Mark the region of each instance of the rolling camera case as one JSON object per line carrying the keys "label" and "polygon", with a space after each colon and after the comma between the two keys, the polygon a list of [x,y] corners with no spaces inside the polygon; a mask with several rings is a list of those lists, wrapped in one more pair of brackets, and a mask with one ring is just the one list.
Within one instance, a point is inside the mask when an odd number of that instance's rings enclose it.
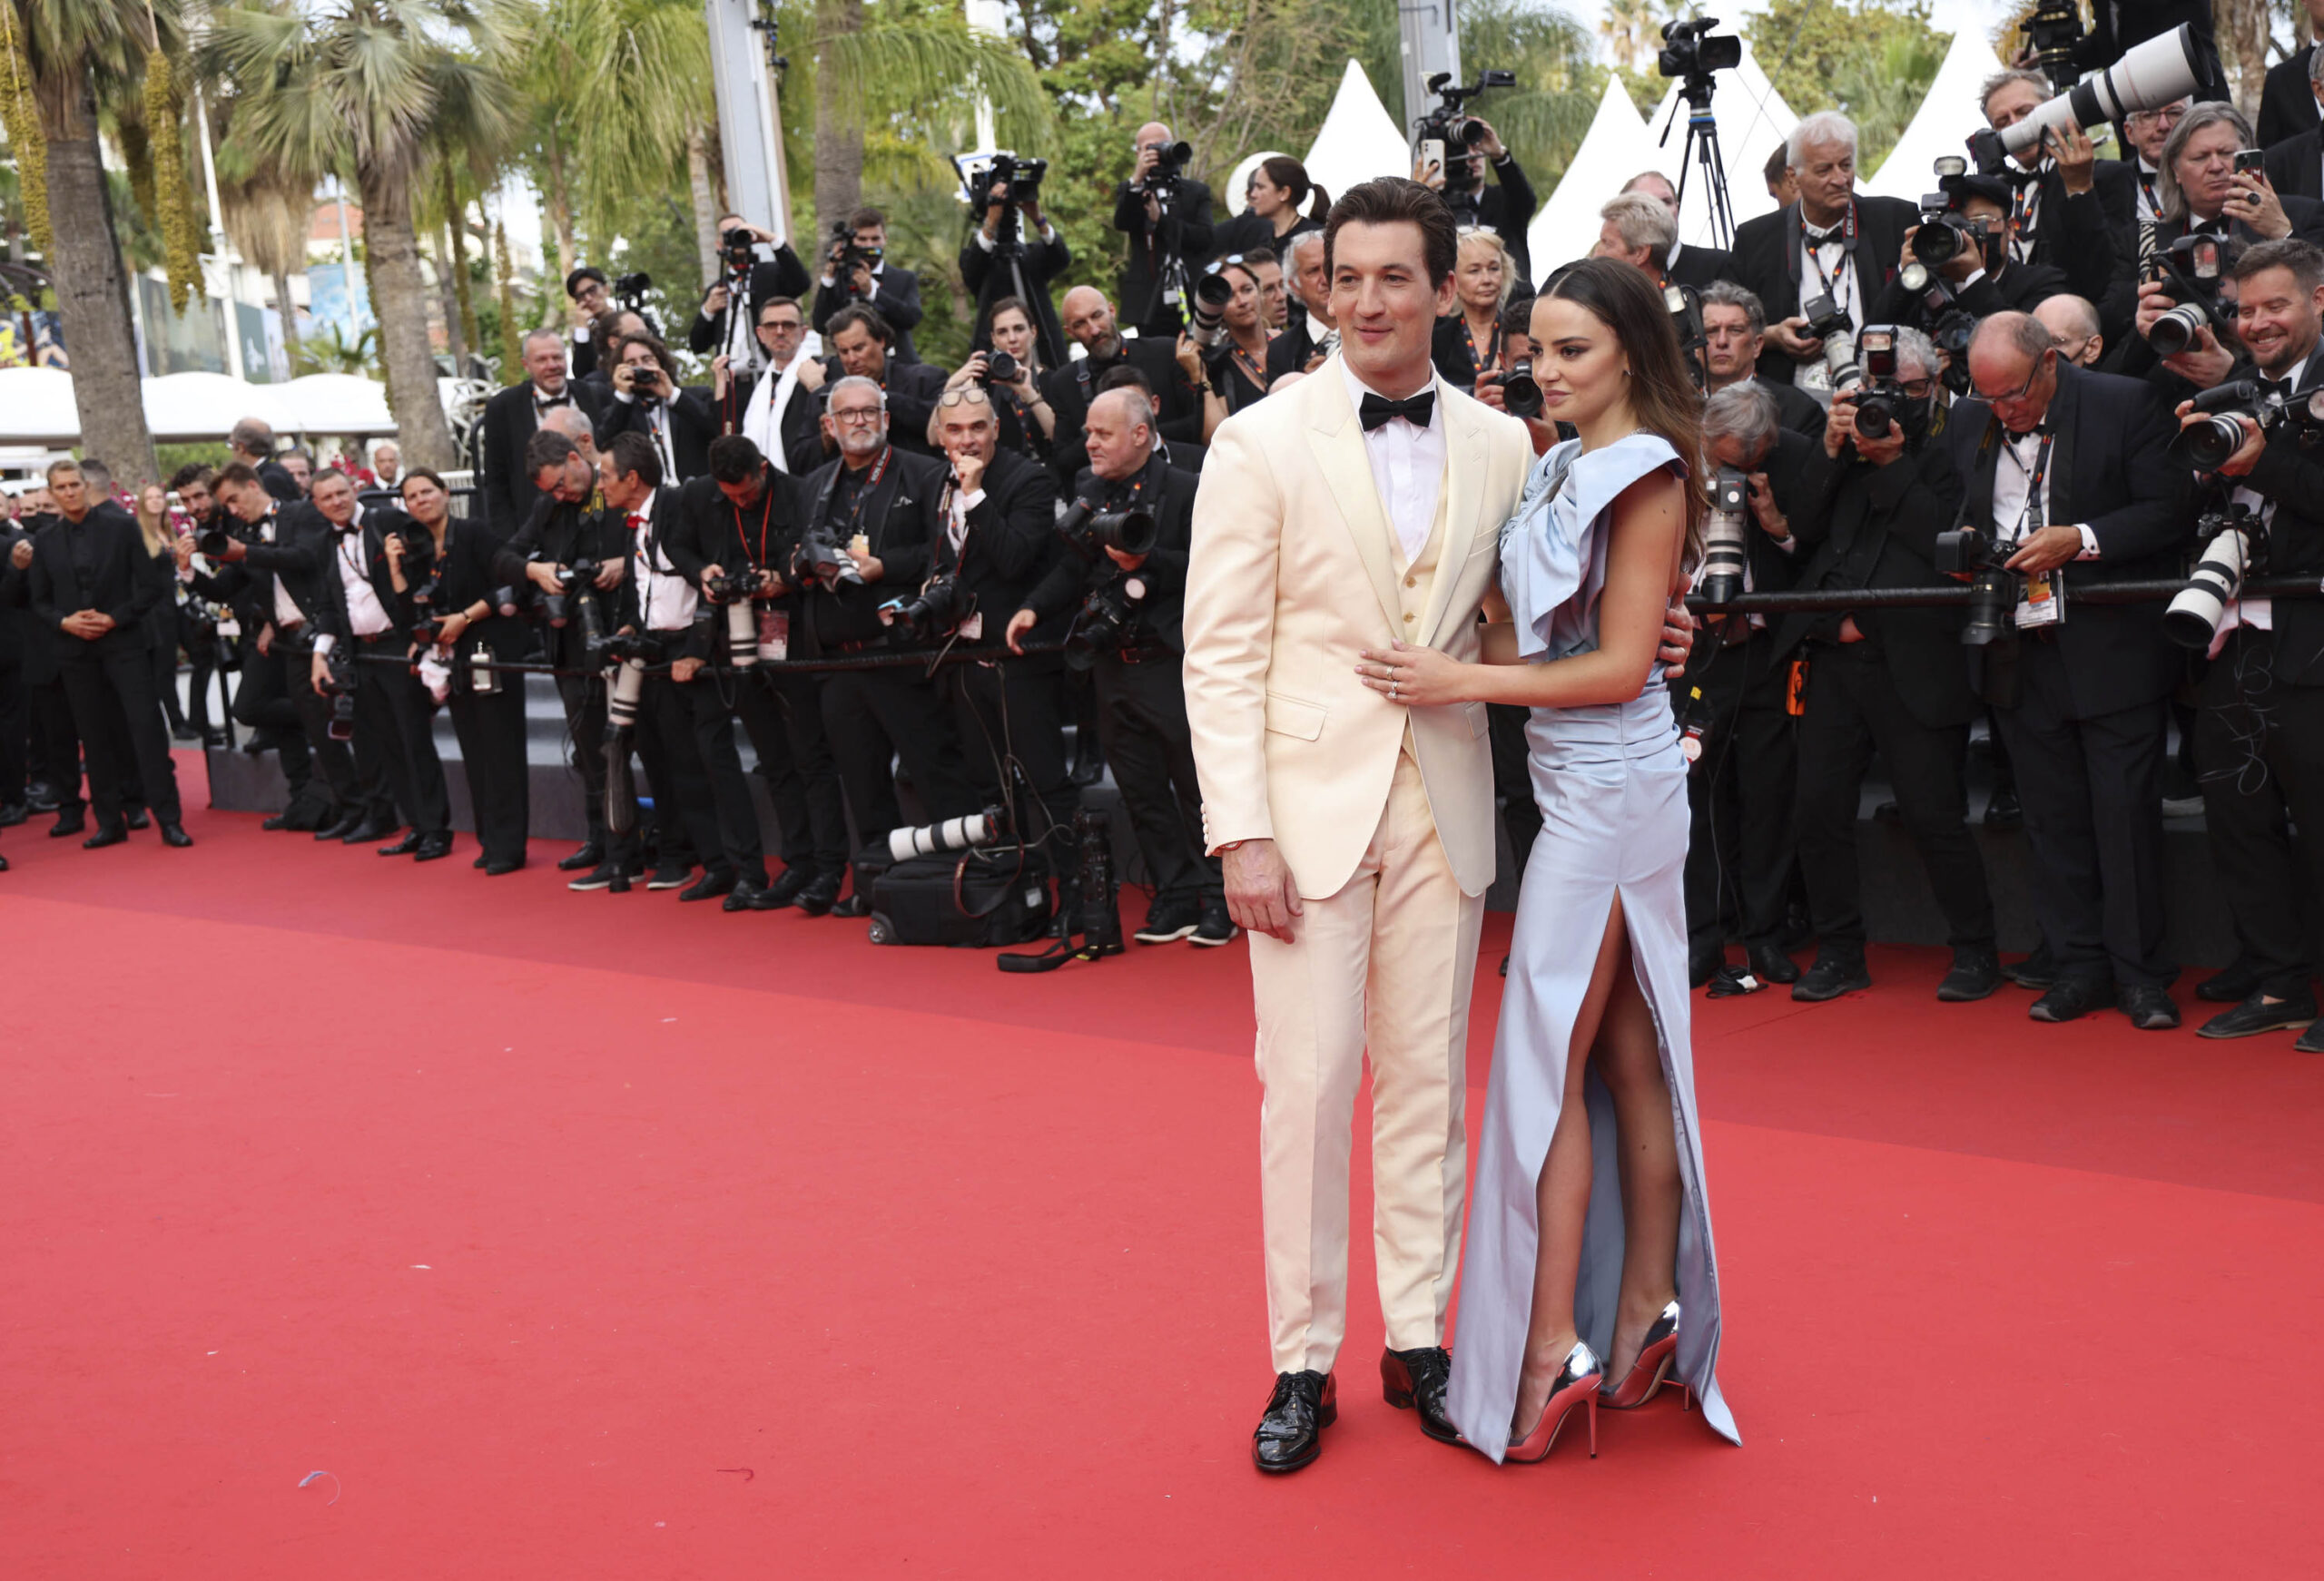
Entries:
{"label": "rolling camera case", "polygon": [[870,938],[873,943],[978,948],[1018,945],[1040,937],[1050,918],[1047,869],[1039,854],[1015,847],[987,847],[977,849],[940,852],[893,862],[872,879]]}

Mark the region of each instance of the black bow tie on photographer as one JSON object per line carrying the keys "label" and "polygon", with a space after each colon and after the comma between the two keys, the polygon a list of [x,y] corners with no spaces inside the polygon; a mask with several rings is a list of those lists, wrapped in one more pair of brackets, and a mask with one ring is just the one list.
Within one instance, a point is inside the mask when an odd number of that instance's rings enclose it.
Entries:
{"label": "black bow tie on photographer", "polygon": [[536,409],[544,411],[554,408],[565,407],[570,405],[570,397],[564,395],[546,396],[536,394]]}
{"label": "black bow tie on photographer", "polygon": [[1434,393],[1433,389],[1423,391],[1403,399],[1392,401],[1374,393],[1366,392],[1360,404],[1359,414],[1363,428],[1367,434],[1395,417],[1402,417],[1417,427],[1426,427],[1430,422],[1433,408]]}

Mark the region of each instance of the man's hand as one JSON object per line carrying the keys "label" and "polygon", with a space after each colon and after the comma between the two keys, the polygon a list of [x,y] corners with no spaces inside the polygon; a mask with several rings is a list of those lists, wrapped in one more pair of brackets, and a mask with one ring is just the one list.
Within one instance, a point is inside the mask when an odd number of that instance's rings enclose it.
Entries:
{"label": "man's hand", "polygon": [[1190,384],[1200,384],[1205,378],[1200,350],[1183,331],[1177,339],[1175,354],[1177,365]]}
{"label": "man's hand", "polygon": [[441,624],[437,645],[448,651],[453,647],[472,624],[468,615],[465,610],[454,612],[445,617]]}
{"label": "man's hand", "polygon": [[730,293],[723,277],[718,282],[713,284],[705,295],[701,309],[704,317],[714,317],[725,311],[730,300]]}
{"label": "man's hand", "polygon": [[704,661],[697,657],[683,657],[673,661],[670,676],[675,683],[687,683],[694,680],[704,666]]}
{"label": "man's hand", "polygon": [[23,570],[29,567],[34,557],[34,546],[30,537],[19,541],[11,547],[11,564],[16,570]]}
{"label": "man's hand", "polygon": [[636,365],[623,363],[615,366],[611,371],[610,378],[617,392],[625,395],[634,394],[633,384]]}
{"label": "man's hand", "polygon": [[826,381],[826,367],[820,359],[802,356],[795,360],[799,387],[811,392],[820,390]]}
{"label": "man's hand", "polygon": [[271,623],[262,626],[257,635],[256,643],[258,653],[262,656],[270,655],[275,633],[274,626]]}
{"label": "man's hand", "polygon": [[600,590],[610,590],[618,586],[625,574],[625,561],[612,561],[602,564],[594,581],[595,586]]}
{"label": "man's hand", "polygon": [[1838,640],[1844,644],[1865,641],[1865,634],[1856,622],[1852,614],[1844,615],[1838,630]]}
{"label": "man's hand", "polygon": [[953,469],[957,477],[960,495],[964,496],[977,492],[980,486],[987,464],[982,457],[970,453],[963,453],[951,457]]}
{"label": "man's hand", "polygon": [[383,549],[392,571],[399,571],[408,550],[400,533],[390,533],[383,540]]}
{"label": "man's hand", "polygon": [[2187,350],[2162,359],[2163,366],[2202,388],[2211,388],[2225,381],[2234,369],[2235,356],[2221,345],[2212,329],[2205,324]]}
{"label": "man's hand", "polygon": [[1303,915],[1303,907],[1291,876],[1272,839],[1248,840],[1222,854],[1226,902],[1232,920],[1239,927],[1291,943],[1294,921]]}
{"label": "man's hand", "polygon": [[763,569],[758,572],[758,593],[761,597],[774,598],[783,596],[789,590],[783,577],[778,572],[769,569]]}
{"label": "man's hand", "polygon": [[64,617],[59,625],[66,633],[85,641],[94,641],[104,635],[111,627],[110,620],[96,612],[85,610],[71,614]]}
{"label": "man's hand", "polygon": [[1893,423],[1888,433],[1882,437],[1873,438],[1858,436],[1856,441],[1858,457],[1876,466],[1886,466],[1896,461],[1904,453],[1906,441],[1901,427]]}
{"label": "man's hand", "polygon": [[2028,574],[2036,574],[2058,568],[2074,560],[2083,550],[2079,529],[2072,524],[2044,526],[2022,540],[2019,547],[2005,563],[2008,569]]}
{"label": "man's hand", "polygon": [[1855,438],[1854,419],[1856,408],[1851,399],[1846,395],[1836,396],[1828,413],[1824,436],[1824,447],[1828,457],[1837,459]]}
{"label": "man's hand", "polygon": [[1128,572],[1135,572],[1142,567],[1147,557],[1144,555],[1135,555],[1108,545],[1106,551],[1110,559],[1121,569]]}
{"label": "man's hand", "polygon": [[1481,403],[1495,410],[1506,412],[1505,397],[1502,383],[1497,378],[1489,382],[1481,378],[1472,390],[1473,396]]}
{"label": "man's hand", "polygon": [[328,696],[327,685],[330,671],[327,656],[320,653],[315,653],[310,660],[310,680],[312,690],[320,696]]}
{"label": "man's hand", "polygon": [[1811,360],[1821,356],[1823,346],[1822,339],[1808,337],[1804,333],[1807,323],[1805,315],[1797,315],[1768,326],[1766,332],[1767,339],[1786,353],[1798,360]]}
{"label": "man's hand", "polygon": [[194,551],[194,539],[189,535],[180,536],[173,541],[172,548],[175,567],[180,573],[190,569]]}
{"label": "man's hand", "polygon": [[989,189],[987,194],[987,205],[981,223],[981,229],[988,241],[997,238],[1000,221],[1009,199],[1009,183],[1002,182],[994,182]]}
{"label": "man's hand", "polygon": [[1010,618],[1004,633],[1004,639],[1010,651],[1021,655],[1023,639],[1039,622],[1035,612],[1029,608],[1018,610]]}
{"label": "man's hand", "polygon": [[1481,118],[1474,118],[1476,125],[1483,130],[1484,135],[1478,146],[1479,151],[1489,160],[1496,162],[1505,156],[1507,150],[1495,130]]}
{"label": "man's hand", "polygon": [[859,262],[852,273],[853,293],[860,299],[868,300],[875,295],[870,264]]}
{"label": "man's hand", "polygon": [[730,357],[725,353],[722,352],[712,359],[714,398],[723,401],[727,394],[730,383]]}
{"label": "man's hand", "polygon": [[947,390],[962,388],[982,380],[988,367],[988,353],[977,350],[958,368],[948,377],[943,387]]}
{"label": "man's hand", "polygon": [[1145,144],[1137,147],[1129,182],[1134,186],[1143,183],[1158,163],[1159,149],[1154,145]]}
{"label": "man's hand", "polygon": [[[2266,437],[2254,417],[2243,413],[2227,414],[2243,429],[2244,440],[2218,469],[2218,476],[2244,476],[2250,472],[2266,450]],[[2192,402],[2182,401],[2175,410],[2183,430],[2208,422],[2209,417],[2193,412]]]}
{"label": "man's hand", "polygon": [[705,565],[700,574],[698,581],[704,594],[708,597],[712,583],[724,574],[723,566],[714,563]]}
{"label": "man's hand", "polygon": [[1787,541],[1791,535],[1787,518],[1774,501],[1767,476],[1762,470],[1747,474],[1747,496],[1756,522],[1768,537],[1778,542]]}
{"label": "man's hand", "polygon": [[2043,136],[2048,153],[2056,162],[2068,196],[2083,195],[2093,191],[2094,169],[2097,154],[2095,145],[2081,128],[2070,123],[2063,128],[2052,127]]}
{"label": "man's hand", "polygon": [[525,567],[527,579],[543,591],[554,594],[560,591],[559,574],[564,568],[561,565],[541,562],[531,562]]}
{"label": "man's hand", "polygon": [[1683,602],[1683,594],[1674,594],[1667,605],[1662,641],[1657,656],[1669,677],[1682,676],[1692,648],[1697,621]]}
{"label": "man's hand", "polygon": [[230,536],[225,549],[217,558],[227,564],[240,563],[247,559],[247,548],[241,539]]}
{"label": "man's hand", "polygon": [[1444,184],[1444,173],[1441,162],[1416,158],[1413,167],[1412,180],[1436,191],[1442,191]]}
{"label": "man's hand", "polygon": [[2235,187],[2221,207],[2231,219],[2240,220],[2265,239],[2279,240],[2290,236],[2292,228],[2280,201],[2263,172],[2250,171],[2234,176]]}
{"label": "man's hand", "polygon": [[884,574],[884,565],[877,556],[867,553],[860,553],[851,546],[847,552],[856,565],[862,580],[866,584],[873,584],[881,580]]}

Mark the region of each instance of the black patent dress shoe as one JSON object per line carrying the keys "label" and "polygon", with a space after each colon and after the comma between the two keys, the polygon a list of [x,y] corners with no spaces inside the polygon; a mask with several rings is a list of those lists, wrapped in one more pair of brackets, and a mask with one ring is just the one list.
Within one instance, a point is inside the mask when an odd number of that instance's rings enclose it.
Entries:
{"label": "black patent dress shoe", "polygon": [[561,871],[587,871],[600,865],[605,859],[604,846],[599,842],[593,840],[584,843],[578,849],[556,862],[556,869]]}
{"label": "black patent dress shoe", "polygon": [[769,886],[746,879],[738,879],[722,902],[722,910],[729,912],[777,909],[782,908],[768,903]]}
{"label": "black patent dress shoe", "polygon": [[103,827],[82,842],[84,849],[101,849],[126,842],[127,830],[123,824],[115,824]]}
{"label": "black patent dress shoe", "polygon": [[384,819],[369,819],[359,822],[341,837],[342,843],[351,846],[368,844],[385,840],[396,834],[400,826],[398,822]]}
{"label": "black patent dress shoe", "polygon": [[2254,993],[2235,1007],[2209,1018],[2198,1030],[2199,1036],[2209,1039],[2232,1039],[2281,1030],[2304,1028],[2317,1020],[2317,1005],[2312,992],[2304,992],[2270,1003],[2263,993]]}
{"label": "black patent dress shoe", "polygon": [[837,904],[843,879],[837,871],[817,875],[808,879],[793,899],[796,907],[808,916],[818,917],[829,914]]}
{"label": "black patent dress shoe", "polygon": [[831,907],[830,915],[851,919],[862,918],[870,916],[872,908],[868,897],[861,893],[855,893]]}
{"label": "black patent dress shoe", "polygon": [[776,909],[789,907],[795,903],[812,880],[813,874],[804,867],[794,866],[787,868],[766,887],[766,900],[763,908]]}
{"label": "black patent dress shoe", "polygon": [[454,848],[454,836],[448,830],[423,835],[411,853],[415,861],[423,862],[444,859],[450,855]]}
{"label": "black patent dress shoe", "polygon": [[2123,987],[2118,995],[2117,1007],[2139,1030],[2162,1030],[2177,1028],[2181,1024],[2181,1014],[2165,988],[2149,985]]}
{"label": "black patent dress shoe", "polygon": [[86,827],[84,812],[76,809],[62,813],[48,831],[49,838],[64,838],[82,833]]}
{"label": "black patent dress shoe", "polygon": [[736,876],[730,869],[709,869],[694,883],[681,891],[679,897],[682,901],[699,901],[717,898],[731,893],[736,887]]}
{"label": "black patent dress shoe", "polygon": [[1381,1363],[1384,1401],[1393,1408],[1415,1409],[1422,1431],[1431,1439],[1452,1445],[1464,1441],[1446,1413],[1445,1400],[1450,1371],[1450,1352],[1443,1347],[1431,1347],[1406,1350],[1384,1350]]}
{"label": "black patent dress shoe", "polygon": [[180,822],[173,821],[163,821],[158,826],[162,845],[174,849],[190,848],[194,842]]}
{"label": "black patent dress shoe", "polygon": [[402,839],[391,844],[379,848],[377,854],[381,857],[399,857],[410,856],[419,849],[423,838],[418,830],[414,830],[407,832]]}
{"label": "black patent dress shoe", "polygon": [[1828,1001],[1848,992],[1869,988],[1872,980],[1861,955],[1820,952],[1811,967],[1792,985],[1790,997],[1794,1001],[1814,1003]]}
{"label": "black patent dress shoe", "polygon": [[2230,966],[2195,987],[2194,992],[2199,998],[2211,1002],[2240,1005],[2262,988],[2262,972],[2246,957],[2240,956]]}
{"label": "black patent dress shoe", "polygon": [[1313,1462],[1319,1453],[1322,1429],[1335,1423],[1337,1412],[1335,1378],[1311,1370],[1280,1373],[1253,1439],[1253,1459],[1259,1471],[1274,1474],[1293,1472]]}
{"label": "black patent dress shoe", "polygon": [[362,815],[358,811],[349,810],[330,816],[314,830],[313,838],[319,842],[337,840],[343,841],[347,837],[363,825]]}
{"label": "black patent dress shoe", "polygon": [[1956,948],[1952,966],[1935,992],[1940,1002],[1960,1003],[1982,1000],[1996,992],[2003,979],[1997,955],[1993,949]]}
{"label": "black patent dress shoe", "polygon": [[497,877],[504,876],[521,870],[527,864],[521,857],[487,860],[483,869],[487,877]]}
{"label": "black patent dress shoe", "polygon": [[280,831],[289,827],[290,815],[287,810],[263,819],[261,825],[261,830],[267,831]]}
{"label": "black patent dress shoe", "polygon": [[2039,947],[2021,961],[2003,964],[1999,969],[2004,977],[2021,987],[2040,991],[2053,987],[2058,980],[2055,966],[2047,946]]}
{"label": "black patent dress shoe", "polygon": [[151,826],[151,818],[147,809],[141,807],[133,807],[127,810],[125,816],[126,829],[134,831],[143,831]]}
{"label": "black patent dress shoe", "polygon": [[472,869],[478,870],[482,870],[489,865],[490,859],[480,852],[472,862]]}
{"label": "black patent dress shoe", "polygon": [[2324,1019],[2310,1026],[2292,1046],[2294,1052],[2309,1053],[2324,1053]]}
{"label": "black patent dress shoe", "polygon": [[1772,944],[1747,946],[1747,959],[1752,973],[1767,982],[1774,984],[1788,984],[1797,981],[1801,975],[1799,967],[1781,948]]}
{"label": "black patent dress shoe", "polygon": [[2104,978],[2070,977],[2056,980],[2029,1008],[2029,1017],[2041,1023],[2062,1023],[2073,1020],[2105,1006],[2112,997],[2111,986]]}
{"label": "black patent dress shoe", "polygon": [[30,815],[29,805],[22,800],[0,806],[0,828],[12,827],[25,823]]}
{"label": "black patent dress shoe", "polygon": [[1699,988],[1710,981],[1725,966],[1724,949],[1719,948],[1690,948],[1689,958],[1689,987]]}

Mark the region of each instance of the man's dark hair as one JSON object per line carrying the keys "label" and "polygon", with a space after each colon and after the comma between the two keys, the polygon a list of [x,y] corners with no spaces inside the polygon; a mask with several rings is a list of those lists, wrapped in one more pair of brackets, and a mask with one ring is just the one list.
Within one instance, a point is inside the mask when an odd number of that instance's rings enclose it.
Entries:
{"label": "man's dark hair", "polygon": [[1524,337],[1530,339],[1531,333],[1530,325],[1535,297],[1530,295],[1513,296],[1502,311],[1500,319],[1500,329],[1504,337]]}
{"label": "man's dark hair", "polygon": [[578,285],[585,280],[592,280],[602,286],[609,286],[608,278],[602,270],[593,266],[583,266],[573,270],[566,277],[565,289],[569,299],[576,297]]}
{"label": "man's dark hair", "polygon": [[1276,251],[1270,248],[1262,246],[1245,250],[1240,255],[1245,264],[1255,268],[1260,264],[1273,263],[1281,269],[1283,262]]}
{"label": "man's dark hair", "polygon": [[894,331],[877,311],[862,303],[852,303],[832,314],[822,332],[826,342],[833,341],[841,331],[861,324],[874,339],[884,345],[893,345]]}
{"label": "man's dark hair", "polygon": [[1789,165],[1788,143],[1780,143],[1773,150],[1763,166],[1763,185],[1772,188],[1782,181]]}
{"label": "man's dark hair", "polygon": [[208,466],[199,463],[189,463],[179,467],[172,474],[167,487],[172,492],[180,492],[197,483],[209,486],[214,480],[215,475]]}
{"label": "man's dark hair", "polygon": [[806,311],[796,299],[778,296],[766,299],[760,306],[758,322],[763,325],[765,312],[772,308],[787,307],[801,314],[803,328],[806,318]]}
{"label": "man's dark hair", "polygon": [[617,477],[635,475],[650,487],[659,487],[663,480],[663,467],[659,454],[649,436],[634,430],[626,430],[615,436],[606,449],[613,475]]}
{"label": "man's dark hair", "polygon": [[635,331],[620,338],[614,348],[616,365],[622,361],[625,351],[633,345],[645,346],[665,375],[674,383],[678,376],[675,358],[658,337],[645,331]]}
{"label": "man's dark hair", "polygon": [[562,467],[567,459],[579,453],[577,445],[567,436],[551,429],[538,429],[527,440],[525,454],[526,476],[529,478],[549,467]]}
{"label": "man's dark hair", "polygon": [[1097,387],[1098,392],[1125,388],[1136,388],[1146,395],[1150,404],[1156,401],[1157,394],[1150,380],[1142,369],[1127,363],[1119,363],[1099,377]]}
{"label": "man's dark hair", "polygon": [[887,222],[883,212],[875,207],[864,206],[857,209],[850,215],[849,222],[850,231],[876,227],[884,230]]}
{"label": "man's dark hair", "polygon": [[2266,270],[2283,269],[2290,271],[2300,291],[2310,294],[2324,284],[2324,251],[2312,243],[2291,237],[2255,243],[2245,250],[2230,267],[2233,278],[2240,283]]}
{"label": "man's dark hair", "polygon": [[765,459],[756,444],[746,436],[733,433],[713,439],[708,447],[708,464],[711,476],[719,484],[740,484],[756,477]]}
{"label": "man's dark hair", "polygon": [[1407,223],[1418,227],[1422,237],[1423,262],[1431,286],[1440,286],[1452,277],[1457,263],[1458,231],[1452,211],[1438,194],[1424,185],[1402,177],[1381,177],[1352,186],[1334,201],[1324,230],[1327,274],[1335,269],[1335,239],[1343,226],[1351,223],[1383,225]]}
{"label": "man's dark hair", "polygon": [[218,471],[213,481],[213,487],[222,487],[228,485],[262,486],[255,466],[249,462],[237,459]]}

